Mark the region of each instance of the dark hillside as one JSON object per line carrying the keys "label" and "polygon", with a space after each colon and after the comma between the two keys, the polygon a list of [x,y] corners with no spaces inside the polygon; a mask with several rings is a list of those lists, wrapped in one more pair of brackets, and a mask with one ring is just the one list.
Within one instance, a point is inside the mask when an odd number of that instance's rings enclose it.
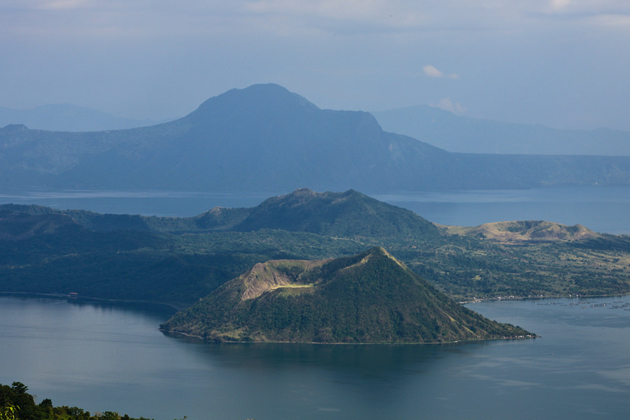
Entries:
{"label": "dark hillside", "polygon": [[439,227],[408,211],[370,198],[355,191],[318,193],[303,188],[285,196],[270,198],[257,207],[236,209],[216,208],[194,217],[180,218],[101,214],[78,210],[59,210],[38,206],[0,205],[0,292],[61,293],[77,292],[83,295],[102,298],[144,300],[189,305],[227,281],[241,274],[254,264],[274,259],[313,260],[351,255],[373,246],[387,247],[393,255],[445,293],[459,300],[515,296],[526,297],[623,294],[630,292],[630,242],[626,236],[596,234],[581,226],[565,226],[545,221],[503,222],[471,228]]}
{"label": "dark hillside", "polygon": [[332,237],[354,237],[373,238],[396,237],[400,239],[412,237],[439,235],[440,231],[435,225],[410,211],[384,203],[352,190],[341,193],[326,192],[317,193],[307,189],[300,189],[288,195],[270,198],[253,209],[245,220],[234,228],[243,231],[253,231],[265,228],[309,232]]}
{"label": "dark hillside", "polygon": [[400,240],[440,235],[441,231],[436,225],[410,211],[377,200],[353,190],[341,193],[329,192],[320,193],[304,188],[282,196],[269,198],[259,205],[251,208],[214,208],[197,216],[184,218],[129,215],[102,214],[80,210],[57,210],[40,206],[0,205],[0,213],[18,213],[34,215],[64,215],[85,228],[97,231],[131,230],[161,232],[188,233],[232,231],[249,232],[264,229],[275,229],[296,232],[307,232],[325,236],[351,238],[389,238],[394,237]]}

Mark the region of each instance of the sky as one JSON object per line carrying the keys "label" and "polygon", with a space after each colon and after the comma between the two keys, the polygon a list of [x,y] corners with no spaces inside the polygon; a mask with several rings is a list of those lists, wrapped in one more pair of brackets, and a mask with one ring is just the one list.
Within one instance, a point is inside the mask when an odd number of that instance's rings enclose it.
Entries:
{"label": "sky", "polygon": [[526,123],[537,123],[560,128],[610,128],[630,130],[630,0],[621,0],[0,0],[0,106],[21,110],[47,104],[67,103],[101,110],[120,117],[160,120],[186,115],[207,99],[233,88],[243,88],[256,83],[278,83],[323,108],[374,111],[428,104],[471,117]]}

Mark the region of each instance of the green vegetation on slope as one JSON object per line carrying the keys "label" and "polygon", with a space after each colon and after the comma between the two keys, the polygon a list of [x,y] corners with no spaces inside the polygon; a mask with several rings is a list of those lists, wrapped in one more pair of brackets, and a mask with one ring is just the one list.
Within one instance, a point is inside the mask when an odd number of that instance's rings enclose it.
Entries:
{"label": "green vegetation on slope", "polygon": [[0,292],[71,293],[100,298],[142,300],[188,306],[258,263],[274,259],[325,259],[352,255],[374,246],[381,246],[440,290],[457,299],[540,296],[603,295],[630,293],[630,237],[595,234],[587,229],[542,222],[505,222],[474,228],[439,227],[406,210],[380,202],[354,191],[342,193],[317,193],[307,190],[299,190],[285,196],[272,198],[252,209],[215,209],[191,218],[168,218],[122,215],[106,215],[76,210],[63,211],[37,206],[0,205]]}
{"label": "green vegetation on slope", "polygon": [[131,231],[93,232],[75,225],[70,225],[66,228],[17,240],[0,240],[0,290],[6,292],[52,293],[66,294],[74,292],[84,296],[112,299],[128,299],[170,303],[179,306],[186,306],[204,296],[225,282],[237,276],[255,264],[275,258],[324,258],[356,252],[360,249],[358,244],[348,240],[328,238],[310,234],[275,231],[264,231],[253,233],[234,232],[178,235]]}
{"label": "green vegetation on slope", "polygon": [[351,343],[428,343],[478,339],[523,338],[532,334],[519,328],[490,321],[458,304],[439,292],[381,248],[374,248],[358,255],[319,262],[293,261],[273,261],[257,265],[245,274],[227,283],[187,310],[179,313],[161,327],[164,331],[198,336],[207,340],[226,341],[261,341]]}
{"label": "green vegetation on slope", "polygon": [[[0,420],[136,420],[126,415],[120,415],[116,412],[110,411],[106,411],[102,413],[93,413],[77,407],[59,406],[53,406],[51,399],[45,399],[39,404],[35,403],[35,397],[27,392],[29,387],[19,382],[13,382],[11,386],[0,384]],[[148,420],[141,417],[139,420]]]}
{"label": "green vegetation on slope", "polygon": [[410,211],[384,203],[353,190],[342,193],[317,193],[307,189],[299,189],[288,195],[270,198],[251,210],[247,218],[232,229],[243,231],[255,231],[263,228],[316,233],[318,235],[359,239],[394,238],[400,240],[435,237],[441,234],[440,230],[432,223]]}

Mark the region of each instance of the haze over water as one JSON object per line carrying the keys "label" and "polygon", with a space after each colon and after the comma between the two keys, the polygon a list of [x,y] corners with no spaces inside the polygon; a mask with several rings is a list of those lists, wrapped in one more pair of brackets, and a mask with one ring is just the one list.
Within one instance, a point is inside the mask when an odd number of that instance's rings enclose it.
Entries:
{"label": "haze over water", "polygon": [[208,344],[163,335],[156,328],[169,315],[158,310],[125,306],[83,304],[59,300],[0,297],[0,383],[23,382],[41,399],[50,397],[55,405],[77,405],[93,412],[108,410],[159,419],[181,418],[222,420],[245,419],[403,419],[414,418],[447,419],[593,419],[624,418],[630,408],[630,328],[630,297],[581,300],[571,299],[489,302],[469,306],[492,319],[517,324],[542,336],[535,340],[484,342],[426,346],[243,344],[224,345]]}
{"label": "haze over water", "polygon": [[[569,225],[580,224],[599,233],[630,234],[630,188],[618,187],[563,187],[559,188],[512,190],[491,190],[444,192],[408,192],[371,195],[376,199],[411,210],[432,222],[447,225],[470,226],[493,222],[519,220],[545,220]],[[216,206],[227,207],[253,207],[272,196],[286,194],[291,191],[228,194],[215,193],[153,191],[33,191],[26,193],[0,193],[0,204],[36,204],[61,209],[83,209],[103,213],[188,217],[202,213]]]}

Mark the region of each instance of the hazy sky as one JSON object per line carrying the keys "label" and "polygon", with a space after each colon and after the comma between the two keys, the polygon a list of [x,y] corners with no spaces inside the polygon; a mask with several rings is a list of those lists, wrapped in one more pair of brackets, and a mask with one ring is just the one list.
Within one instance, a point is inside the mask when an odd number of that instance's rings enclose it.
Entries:
{"label": "hazy sky", "polygon": [[90,107],[124,117],[159,119],[186,115],[206,99],[235,87],[242,88],[252,84],[274,82],[302,95],[322,108],[375,111],[420,104],[433,104],[471,116],[510,121],[542,123],[556,127],[587,128],[605,126],[630,130],[630,0],[171,0],[0,0],[0,106],[26,108],[52,103],[67,103]]}

